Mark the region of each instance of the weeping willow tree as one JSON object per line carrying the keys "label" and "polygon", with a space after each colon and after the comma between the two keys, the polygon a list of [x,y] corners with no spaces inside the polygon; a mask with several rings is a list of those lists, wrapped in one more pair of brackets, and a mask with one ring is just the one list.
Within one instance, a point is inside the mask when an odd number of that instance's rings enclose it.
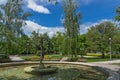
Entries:
{"label": "weeping willow tree", "polygon": [[64,25],[65,31],[65,38],[66,36],[65,41],[65,47],[66,51],[64,52],[67,52],[68,55],[70,55],[72,60],[77,57],[78,49],[78,37],[80,33],[79,30],[80,32],[80,25],[79,27],[80,23],[80,20],[81,16],[79,12],[77,14],[77,8],[78,10],[79,6],[76,1],[77,0],[66,0],[64,1],[64,5],[65,19]]}
{"label": "weeping willow tree", "polygon": [[0,5],[0,12],[1,18],[0,16],[1,26],[2,24],[1,28],[2,28],[0,32],[2,32],[1,35],[2,33],[2,38],[4,38],[4,42],[6,43],[6,53],[12,53],[12,48],[13,48],[12,44],[17,44],[17,39],[15,38],[22,36],[20,35],[24,34],[22,30],[22,26],[25,25],[25,21],[28,16],[32,16],[30,15],[32,14],[24,12],[22,7],[23,3],[23,1],[21,0],[8,0],[6,4],[2,5]]}

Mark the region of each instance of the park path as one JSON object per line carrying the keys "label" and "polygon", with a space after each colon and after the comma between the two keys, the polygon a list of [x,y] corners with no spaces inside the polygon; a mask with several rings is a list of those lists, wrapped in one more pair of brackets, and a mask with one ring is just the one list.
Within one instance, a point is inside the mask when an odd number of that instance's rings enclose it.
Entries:
{"label": "park path", "polygon": [[10,61],[16,62],[20,62],[25,60],[23,59],[17,55],[13,55],[15,56],[10,56],[8,57],[12,60]]}
{"label": "park path", "polygon": [[119,66],[114,63],[119,63],[120,64],[120,59],[118,60],[114,60],[101,62],[90,62],[90,64],[94,64],[92,65],[100,67],[105,68],[105,69],[109,74],[109,76],[107,80],[120,80],[120,65]]}
{"label": "park path", "polygon": [[120,65],[120,59],[118,60],[105,61],[103,62],[104,61],[100,62],[87,62],[96,66],[97,66],[110,69],[114,71],[116,71],[120,70],[120,66],[116,65],[115,64],[115,63],[119,63]]}

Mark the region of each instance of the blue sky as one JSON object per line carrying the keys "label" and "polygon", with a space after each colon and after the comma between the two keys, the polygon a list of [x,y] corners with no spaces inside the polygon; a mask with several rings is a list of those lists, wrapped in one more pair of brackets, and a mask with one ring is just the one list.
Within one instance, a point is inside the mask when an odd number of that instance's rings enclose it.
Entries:
{"label": "blue sky", "polygon": [[[33,13],[33,16],[28,18],[26,21],[27,25],[23,27],[23,31],[24,30],[26,34],[30,34],[33,30],[38,31],[41,33],[49,32],[47,33],[51,36],[58,31],[63,32],[64,32],[63,24],[64,18],[63,1],[64,0],[58,0],[59,3],[56,5],[55,6],[53,1],[53,3],[49,3],[48,0],[23,0],[25,4],[23,7],[25,11],[29,11],[29,12]],[[81,29],[80,33],[82,33],[82,34],[87,32],[87,29],[91,28],[90,27],[90,26],[98,24],[104,21],[113,21],[115,16],[116,16],[116,9],[119,5],[120,7],[120,0],[78,0],[80,7],[78,10],[80,12],[81,12],[82,17],[80,27],[81,25]],[[4,3],[8,0],[0,0],[0,4],[6,4]]]}
{"label": "blue sky", "polygon": [[[81,12],[82,18],[81,20],[82,24],[89,22],[97,22],[103,19],[110,19],[108,20],[112,19],[110,20],[114,19],[114,18],[116,14],[116,9],[120,4],[120,0],[83,0],[85,1],[81,0],[78,0],[80,5],[80,8],[77,10]],[[60,3],[57,5],[56,6],[51,4],[52,5],[48,4],[50,5],[45,5],[45,6],[48,10],[49,8],[50,14],[44,14],[36,12],[33,12],[34,16],[31,18],[28,19],[32,19],[30,20],[35,19],[35,23],[36,22],[41,25],[50,26],[62,26],[63,24],[62,22],[61,24],[61,19],[64,18],[63,4],[61,3]],[[47,24],[46,22],[47,20]]]}

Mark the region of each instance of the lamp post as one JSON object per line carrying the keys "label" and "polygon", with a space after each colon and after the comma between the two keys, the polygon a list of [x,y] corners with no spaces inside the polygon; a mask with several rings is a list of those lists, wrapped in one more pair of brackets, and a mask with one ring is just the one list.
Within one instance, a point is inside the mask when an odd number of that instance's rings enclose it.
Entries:
{"label": "lamp post", "polygon": [[111,43],[111,38],[109,38],[109,44],[110,56],[110,61],[112,58],[112,52],[111,47],[112,41]]}

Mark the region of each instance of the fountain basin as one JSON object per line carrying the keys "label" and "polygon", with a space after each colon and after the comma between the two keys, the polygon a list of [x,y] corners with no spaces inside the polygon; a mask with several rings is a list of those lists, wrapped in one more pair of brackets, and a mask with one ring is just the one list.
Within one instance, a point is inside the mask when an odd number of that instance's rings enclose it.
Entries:
{"label": "fountain basin", "polygon": [[39,62],[29,62],[19,63],[20,62],[16,63],[0,64],[0,80],[5,80],[3,79],[7,80],[5,79],[10,80],[106,80],[108,77],[108,75],[107,75],[101,71],[95,69],[94,67],[88,66],[84,64],[78,64],[74,62],[75,63],[71,63],[67,62],[65,63],[59,62],[47,62],[43,65],[48,66],[53,66],[58,68],[57,71],[57,72],[51,74],[43,75],[37,75],[29,74],[25,72],[24,71],[25,68],[29,66],[36,67],[34,66],[39,66]]}

